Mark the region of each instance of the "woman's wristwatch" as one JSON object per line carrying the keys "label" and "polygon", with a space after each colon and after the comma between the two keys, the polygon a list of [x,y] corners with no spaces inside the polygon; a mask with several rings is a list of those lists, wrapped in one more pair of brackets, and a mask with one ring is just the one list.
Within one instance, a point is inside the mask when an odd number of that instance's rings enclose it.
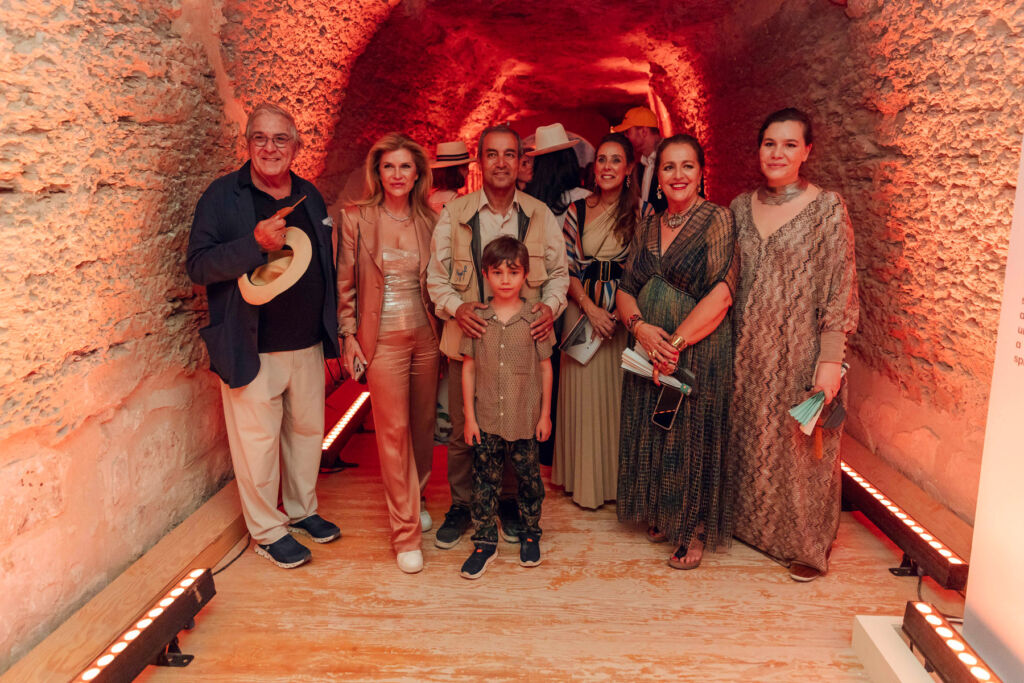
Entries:
{"label": "woman's wristwatch", "polygon": [[687,348],[688,344],[682,336],[677,334],[671,339],[670,344],[672,346],[678,351],[682,351],[683,349]]}

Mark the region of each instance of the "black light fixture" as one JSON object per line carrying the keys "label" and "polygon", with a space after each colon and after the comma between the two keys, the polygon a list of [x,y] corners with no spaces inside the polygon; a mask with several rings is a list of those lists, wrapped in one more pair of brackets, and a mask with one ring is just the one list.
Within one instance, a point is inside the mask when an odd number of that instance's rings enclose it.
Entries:
{"label": "black light fixture", "polygon": [[904,553],[902,566],[891,571],[898,575],[918,575],[917,569],[931,577],[942,587],[951,590],[965,590],[969,568],[968,563],[949,548],[869,481],[845,462],[841,462],[842,475],[842,495],[845,501],[861,512],[896,544]]}
{"label": "black light fixture", "polygon": [[216,593],[212,575],[208,568],[192,569],[178,580],[172,589],[144,613],[79,674],[73,681],[130,681],[151,664],[186,666],[194,656],[181,653],[177,643],[177,633],[194,625],[194,617]]}
{"label": "black light fixture", "polygon": [[942,680],[948,683],[976,683],[980,681],[995,683],[1002,681],[934,606],[924,602],[910,601],[906,607],[902,627],[913,645],[919,649],[926,662]]}

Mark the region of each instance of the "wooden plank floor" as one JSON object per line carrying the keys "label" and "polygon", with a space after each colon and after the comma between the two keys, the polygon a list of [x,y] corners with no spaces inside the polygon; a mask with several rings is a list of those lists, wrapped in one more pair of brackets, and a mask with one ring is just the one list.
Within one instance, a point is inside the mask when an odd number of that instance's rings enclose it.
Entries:
{"label": "wooden plank floor", "polygon": [[[716,681],[867,680],[850,644],[854,614],[901,614],[906,601],[916,596],[916,580],[892,577],[886,569],[899,563],[898,549],[857,516],[844,512],[829,575],[807,585],[791,582],[784,569],[740,543],[724,554],[709,554],[696,572],[673,571],[665,565],[670,547],[650,544],[639,530],[617,522],[613,505],[594,511],[581,510],[549,482],[542,520],[544,563],[535,569],[517,566],[517,546],[501,543],[498,559],[477,582],[459,578],[458,569],[470,550],[468,538],[448,552],[433,547],[433,531],[424,538],[425,571],[406,576],[397,569],[388,542],[386,513],[372,433],[355,435],[342,457],[361,463],[357,469],[320,477],[320,511],[343,528],[343,539],[324,546],[311,544],[315,561],[295,570],[280,570],[249,550],[216,579],[217,595],[199,615],[195,630],[181,634],[182,649],[197,656],[187,669],[148,668],[138,681],[307,681],[542,680],[619,681],[674,679]],[[448,502],[443,449],[435,450],[435,476],[428,489],[428,507],[438,526]],[[958,616],[963,611],[961,597],[926,583],[925,596]]]}

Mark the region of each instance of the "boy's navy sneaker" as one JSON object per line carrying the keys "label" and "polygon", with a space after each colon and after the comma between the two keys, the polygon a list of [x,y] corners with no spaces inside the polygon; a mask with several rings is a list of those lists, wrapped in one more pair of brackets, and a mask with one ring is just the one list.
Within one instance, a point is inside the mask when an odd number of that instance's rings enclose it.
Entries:
{"label": "boy's navy sneaker", "polygon": [[469,579],[476,579],[483,575],[487,567],[497,556],[497,546],[495,545],[476,543],[474,551],[464,563],[460,572],[460,576]]}
{"label": "boy's navy sneaker", "polygon": [[267,545],[257,544],[254,549],[257,554],[268,559],[281,568],[293,568],[310,561],[312,555],[309,549],[297,541],[291,535],[287,534],[279,540]]}
{"label": "boy's navy sneaker", "polygon": [[500,532],[503,539],[509,543],[519,543],[520,539],[520,535],[523,530],[520,518],[517,500],[510,498],[499,499],[498,506],[498,513],[500,525]]}
{"label": "boy's navy sneaker", "polygon": [[529,567],[536,566],[541,563],[541,556],[538,537],[534,535],[522,534],[520,537],[520,552],[519,565]]}
{"label": "boy's navy sneaker", "polygon": [[435,546],[444,549],[448,549],[457,545],[470,525],[471,517],[469,509],[460,505],[453,505],[446,514],[444,521],[435,534]]}
{"label": "boy's navy sneaker", "polygon": [[325,520],[317,514],[314,514],[300,521],[291,523],[287,526],[290,530],[303,534],[309,537],[317,543],[326,543],[335,540],[341,536],[341,530],[334,524]]}

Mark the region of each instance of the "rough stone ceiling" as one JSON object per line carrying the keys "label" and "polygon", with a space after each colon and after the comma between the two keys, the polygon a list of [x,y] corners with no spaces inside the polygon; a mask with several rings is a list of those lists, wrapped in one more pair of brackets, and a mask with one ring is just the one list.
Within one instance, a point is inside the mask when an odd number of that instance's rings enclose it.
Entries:
{"label": "rough stone ceiling", "polygon": [[[539,0],[500,0],[496,2],[423,1],[402,3],[396,10],[418,32],[434,33],[434,40],[466,45],[469,53],[504,63],[503,94],[514,108],[524,113],[570,107],[586,107],[602,111],[612,109],[618,116],[623,105],[633,104],[646,97],[651,71],[645,48],[652,37],[686,43],[685,33],[698,24],[713,21],[731,10],[728,0],[641,0],[635,3],[618,0],[594,0],[590,2],[546,2]],[[395,17],[395,25],[407,23]]]}

